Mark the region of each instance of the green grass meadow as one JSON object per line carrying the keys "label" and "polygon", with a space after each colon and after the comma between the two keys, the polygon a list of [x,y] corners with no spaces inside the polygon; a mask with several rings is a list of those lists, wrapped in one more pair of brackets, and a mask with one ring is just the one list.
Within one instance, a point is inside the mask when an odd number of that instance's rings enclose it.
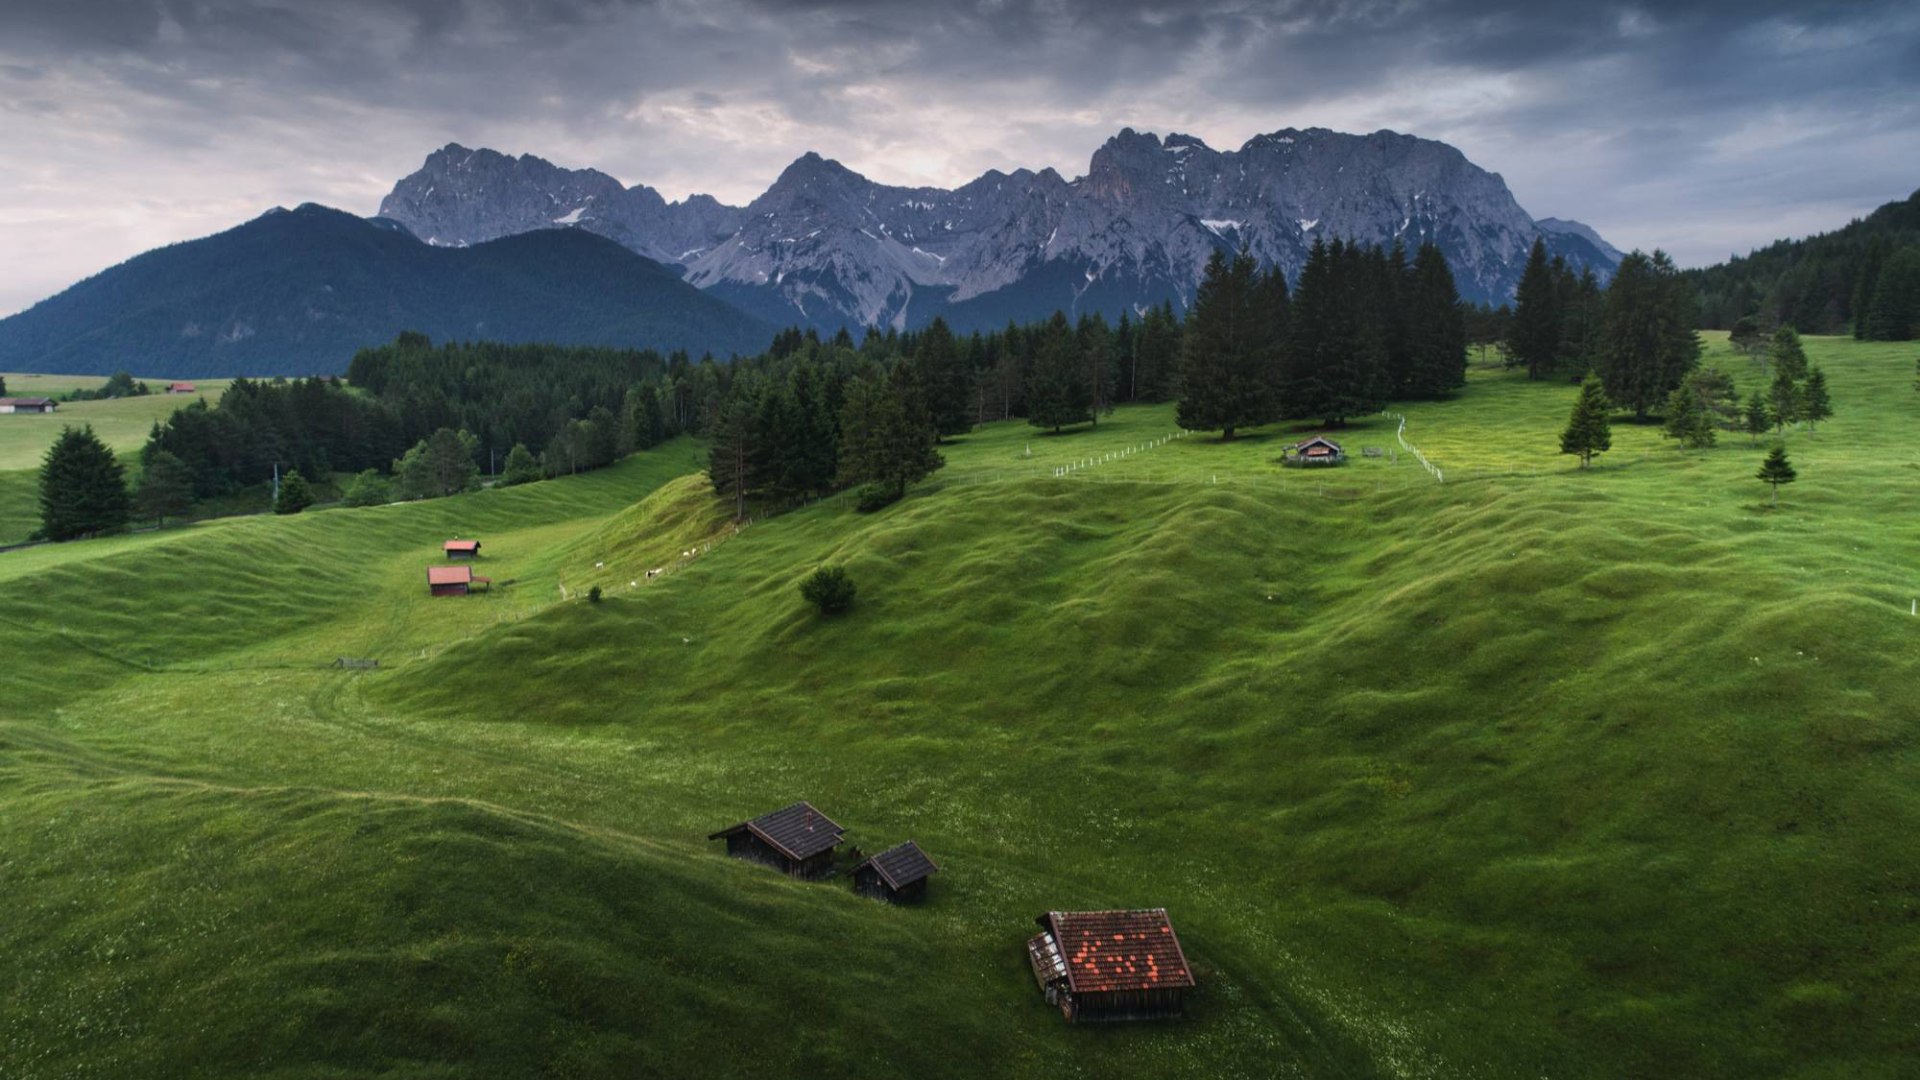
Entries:
{"label": "green grass meadow", "polygon": [[[1836,418],[1786,439],[1800,478],[1771,510],[1745,435],[1693,452],[1627,423],[1589,472],[1555,450],[1576,387],[1485,370],[1455,400],[1405,406],[1406,437],[1445,472],[1438,483],[1400,447],[1389,415],[1350,425],[1346,467],[1284,471],[1275,463],[1295,431],[1178,438],[1170,407],[1124,408],[1092,429],[1051,437],[1018,423],[991,425],[942,449],[949,466],[890,509],[860,516],[841,498],[734,528],[683,440],[580,477],[415,504],[235,520],[0,554],[0,1076],[290,1077],[1902,1077],[1920,1057],[1920,705],[1920,532],[1915,347],[1807,339],[1832,384]],[[1181,1024],[1069,1028],[1032,986],[1022,943],[1044,909],[1167,906],[1201,983]],[[925,906],[899,910],[723,857],[707,832],[805,797],[869,851],[916,838],[942,867]],[[432,600],[422,572],[450,535],[480,536],[491,594]],[[860,592],[852,612],[822,620],[796,597],[797,580],[822,563],[845,563]],[[1709,355],[1749,385],[1758,377],[1716,340]],[[375,672],[330,668],[337,657],[378,658]]]}
{"label": "green grass meadow", "polygon": [[[55,414],[0,414],[0,545],[23,542],[39,525],[38,472],[46,452],[64,427],[92,426],[105,443],[129,462],[146,441],[154,424],[170,417],[173,411],[199,398],[216,402],[231,380],[195,380],[196,395],[162,393],[170,379],[146,379],[155,392],[143,397],[60,403]],[[82,389],[93,390],[106,382],[104,377],[3,373],[8,396],[52,396]]]}

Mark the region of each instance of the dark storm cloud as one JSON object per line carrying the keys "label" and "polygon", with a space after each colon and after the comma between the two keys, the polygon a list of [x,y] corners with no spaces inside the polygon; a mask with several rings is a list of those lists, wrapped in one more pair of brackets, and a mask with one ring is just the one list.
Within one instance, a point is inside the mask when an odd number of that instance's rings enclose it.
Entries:
{"label": "dark storm cloud", "polygon": [[12,0],[0,6],[0,235],[0,311],[14,309],[102,265],[160,242],[212,232],[274,204],[316,199],[364,212],[431,148],[453,140],[601,168],[677,196],[700,190],[747,200],[801,152],[813,148],[888,182],[956,184],[991,168],[1052,166],[1071,176],[1119,126],[1197,134],[1223,147],[1283,126],[1402,130],[1449,141],[1506,178],[1529,211],[1586,219],[1623,246],[1664,246],[1697,263],[1783,235],[1831,227],[1920,183],[1920,18],[1908,3],[1644,3],[1322,0],[1174,3],[1139,0],[312,0]]}

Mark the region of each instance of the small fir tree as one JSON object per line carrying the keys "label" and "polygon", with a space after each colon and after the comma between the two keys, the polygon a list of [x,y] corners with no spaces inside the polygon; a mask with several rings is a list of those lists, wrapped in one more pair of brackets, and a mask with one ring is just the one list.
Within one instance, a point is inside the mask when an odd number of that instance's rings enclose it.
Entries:
{"label": "small fir tree", "polygon": [[1716,432],[1710,416],[1701,404],[1698,395],[1692,387],[1683,385],[1673,391],[1669,398],[1662,436],[1675,439],[1683,449],[1710,447],[1715,443]]}
{"label": "small fir tree", "polygon": [[1779,488],[1783,485],[1793,483],[1797,478],[1797,473],[1791,464],[1783,445],[1775,445],[1756,474],[1756,478],[1770,485],[1772,490],[1771,505],[1777,506]]}
{"label": "small fir tree", "polygon": [[1745,429],[1750,436],[1750,445],[1757,446],[1759,435],[1766,433],[1773,425],[1773,419],[1766,401],[1757,389],[1750,394],[1745,407],[1744,416]]}
{"label": "small fir tree", "polygon": [[121,463],[89,426],[79,428],[66,427],[46,454],[41,471],[39,495],[44,533],[50,540],[61,541],[96,535],[124,527],[130,519],[131,506]]}
{"label": "small fir tree", "polygon": [[1816,365],[1809,371],[1805,385],[1802,391],[1802,414],[1810,430],[1814,429],[1818,422],[1829,418],[1832,414],[1831,400],[1823,370]]}
{"label": "small fir tree", "polygon": [[1781,325],[1774,333],[1770,348],[1770,357],[1777,372],[1786,372],[1795,382],[1804,379],[1808,373],[1808,361],[1798,333],[1791,325]]}
{"label": "small fir tree", "polygon": [[854,601],[857,590],[842,566],[826,566],[818,569],[800,584],[799,591],[805,601],[816,606],[822,615],[830,615],[850,609]]}
{"label": "small fir tree", "polygon": [[193,501],[193,478],[191,472],[180,458],[164,450],[156,450],[149,454],[133,496],[133,508],[140,518],[152,520],[157,527],[163,525],[166,518],[183,516],[190,511]]}
{"label": "small fir tree", "polygon": [[1784,434],[1786,427],[1800,419],[1802,411],[1802,398],[1800,389],[1787,371],[1781,368],[1776,374],[1768,393],[1769,404],[1780,433]]}
{"label": "small fir tree", "polygon": [[315,497],[309,484],[298,470],[289,470],[281,479],[278,493],[273,508],[274,513],[278,515],[298,514],[313,504]]}
{"label": "small fir tree", "polygon": [[1561,438],[1561,453],[1579,455],[1583,469],[1588,467],[1594,455],[1609,450],[1611,446],[1609,414],[1611,406],[1598,375],[1589,373],[1583,381],[1567,427]]}

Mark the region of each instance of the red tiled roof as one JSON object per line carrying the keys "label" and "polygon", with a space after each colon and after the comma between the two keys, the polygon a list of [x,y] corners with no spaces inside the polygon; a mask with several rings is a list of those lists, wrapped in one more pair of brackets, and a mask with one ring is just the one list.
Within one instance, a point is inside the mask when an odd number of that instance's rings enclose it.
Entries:
{"label": "red tiled roof", "polygon": [[1087,912],[1049,912],[1037,921],[1052,931],[1066,964],[1069,987],[1076,993],[1182,988],[1194,986],[1195,982],[1165,909]]}
{"label": "red tiled roof", "polygon": [[169,390],[177,392],[192,392],[196,390],[195,383],[181,381],[179,382],[173,382],[169,384]]}
{"label": "red tiled roof", "polygon": [[443,544],[443,550],[449,552],[461,551],[474,552],[479,548],[480,542],[476,540],[449,540]]}
{"label": "red tiled roof", "polygon": [[426,569],[430,586],[472,583],[472,568],[467,566],[437,566]]}

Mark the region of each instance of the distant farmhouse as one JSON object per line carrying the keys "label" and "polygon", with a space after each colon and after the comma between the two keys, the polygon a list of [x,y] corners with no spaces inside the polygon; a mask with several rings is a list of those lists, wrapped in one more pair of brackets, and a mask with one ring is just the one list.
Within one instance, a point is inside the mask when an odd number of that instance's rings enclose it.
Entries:
{"label": "distant farmhouse", "polygon": [[776,868],[792,877],[810,880],[828,876],[832,871],[834,849],[843,841],[845,829],[803,801],[708,835],[708,840],[725,839],[729,856],[762,863]]}
{"label": "distant farmhouse", "polygon": [[916,903],[924,899],[929,878],[939,867],[911,840],[873,856],[856,866],[853,872],[854,889],[860,895],[899,904]]}
{"label": "distant farmhouse", "polygon": [[1083,912],[1048,912],[1037,920],[1043,931],[1027,942],[1032,972],[1049,1004],[1058,1007],[1070,1022],[1118,1021],[1175,1018],[1184,1014],[1184,994],[1196,984],[1165,909]]}
{"label": "distant farmhouse", "polygon": [[443,545],[443,553],[447,559],[471,559],[477,557],[481,543],[476,540],[465,540],[455,539],[446,541]]}
{"label": "distant farmhouse", "polygon": [[490,588],[491,579],[474,575],[471,566],[437,566],[426,568],[430,594],[435,597],[467,595],[477,587]]}
{"label": "distant farmhouse", "polygon": [[55,412],[58,404],[50,398],[40,397],[0,397],[0,414],[29,413],[42,414]]}
{"label": "distant farmhouse", "polygon": [[169,384],[166,392],[170,394],[192,394],[198,392],[195,384],[191,382],[176,381]]}

